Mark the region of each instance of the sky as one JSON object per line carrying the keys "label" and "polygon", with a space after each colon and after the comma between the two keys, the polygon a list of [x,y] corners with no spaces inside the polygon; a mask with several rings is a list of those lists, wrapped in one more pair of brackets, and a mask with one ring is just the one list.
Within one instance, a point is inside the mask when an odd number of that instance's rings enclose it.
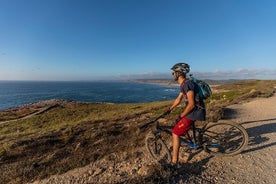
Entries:
{"label": "sky", "polygon": [[0,80],[86,80],[148,78],[164,78],[171,77],[171,68],[175,63],[184,62],[191,66],[191,73],[198,76],[211,79],[245,78],[268,79],[276,79],[276,0],[270,0],[38,0],[0,0]]}

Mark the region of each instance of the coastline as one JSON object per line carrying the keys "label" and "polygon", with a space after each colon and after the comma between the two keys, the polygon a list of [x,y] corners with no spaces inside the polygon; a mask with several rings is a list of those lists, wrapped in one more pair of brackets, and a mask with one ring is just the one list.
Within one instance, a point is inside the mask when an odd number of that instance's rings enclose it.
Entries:
{"label": "coastline", "polygon": [[[61,104],[52,107],[46,108],[40,113],[34,115],[38,118],[29,118],[28,121],[21,119],[17,119],[18,123],[8,123],[5,125],[9,131],[2,129],[4,139],[0,140],[6,145],[6,150],[0,156],[8,161],[16,156],[18,159],[15,163],[17,167],[9,167],[9,162],[4,162],[2,169],[4,183],[8,183],[15,178],[19,178],[25,183],[29,182],[40,183],[57,183],[66,182],[77,183],[80,181],[85,181],[89,183],[110,183],[115,181],[119,183],[123,183],[133,181],[137,184],[142,175],[155,182],[155,177],[160,175],[153,175],[151,170],[152,168],[149,158],[141,154],[141,150],[145,147],[140,141],[146,136],[148,131],[137,131],[138,127],[148,122],[150,117],[153,117],[167,106],[167,102],[162,103],[113,105],[100,104],[96,108],[94,104],[83,104],[72,102],[60,101]],[[190,167],[194,170],[199,169],[198,174],[191,173],[190,181],[195,181],[195,177],[204,180],[212,178],[220,183],[224,181],[232,181],[232,177],[244,178],[244,173],[247,173],[248,167],[240,162],[250,163],[251,165],[255,163],[253,158],[264,159],[263,154],[265,153],[265,162],[269,165],[268,176],[272,175],[273,162],[269,162],[273,157],[275,150],[271,147],[275,138],[271,132],[275,118],[273,118],[273,105],[275,101],[275,96],[271,98],[254,99],[248,98],[246,103],[235,103],[228,107],[233,110],[227,111],[227,119],[237,118],[248,129],[252,143],[244,153],[233,158],[225,157],[208,157],[208,162],[200,162],[197,160],[204,160],[207,156],[200,154],[196,155],[186,162],[186,155],[181,158],[182,163]],[[168,125],[173,125],[176,114],[172,113],[166,117],[168,121]],[[264,181],[267,176],[258,175],[258,178],[247,177],[249,181]],[[261,168],[258,173],[262,173],[267,167],[260,163],[257,168]],[[244,165],[238,172],[242,172],[242,176],[232,172]],[[50,172],[45,168],[45,164],[54,169]],[[30,178],[20,173],[31,173]],[[259,113],[264,106],[266,108],[265,113]],[[30,169],[25,165],[36,165]],[[127,178],[123,177],[126,173],[132,178]],[[32,137],[29,136],[29,130],[32,130]],[[59,170],[65,168],[69,168],[63,172]],[[85,164],[81,165],[83,160],[86,160]],[[184,180],[186,175],[180,175]],[[200,170],[203,165],[206,169]],[[267,136],[270,141],[265,140]],[[5,144],[8,140],[10,144]],[[258,104],[261,109],[257,108]],[[31,154],[23,154],[27,152]],[[254,167],[250,170],[254,171]],[[33,173],[37,175],[31,175]]]}
{"label": "coastline", "polygon": [[158,85],[167,86],[172,87],[170,86],[176,87],[180,86],[175,81],[167,79],[136,79],[134,80],[128,80],[131,82],[140,83],[149,84]]}
{"label": "coastline", "polygon": [[[156,81],[151,83],[147,82],[142,82],[127,80],[122,81],[105,81],[95,82],[97,81],[89,82],[42,82],[44,83],[36,82],[27,82],[9,83],[1,84],[0,101],[1,101],[0,108],[1,111],[40,101],[55,99],[60,99],[77,101],[84,102],[98,102],[121,103],[164,101],[164,100],[173,98],[175,95],[173,90],[166,91],[167,88],[174,88],[167,83],[161,82],[157,83]],[[147,91],[146,95],[142,92]]]}

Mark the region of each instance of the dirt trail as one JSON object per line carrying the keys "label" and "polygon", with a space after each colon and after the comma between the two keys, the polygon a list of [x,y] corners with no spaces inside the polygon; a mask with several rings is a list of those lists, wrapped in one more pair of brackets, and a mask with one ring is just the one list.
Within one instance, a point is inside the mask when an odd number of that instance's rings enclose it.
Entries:
{"label": "dirt trail", "polygon": [[136,154],[135,159],[129,160],[125,159],[129,153],[119,156],[115,154],[110,155],[109,159],[102,159],[90,164],[85,167],[72,170],[64,174],[52,176],[44,180],[33,182],[36,183],[123,183],[137,183],[138,180],[133,180],[133,178],[142,178],[143,183],[153,182],[151,183],[214,183],[223,184],[227,183],[250,184],[257,184],[266,183],[271,184],[276,183],[276,159],[275,155],[276,151],[276,95],[266,99],[259,98],[247,103],[233,105],[229,106],[226,112],[225,118],[242,124],[246,129],[249,135],[249,144],[242,154],[230,157],[211,156],[204,152],[198,152],[191,150],[187,150],[181,157],[183,167],[180,173],[169,175],[167,182],[165,177],[162,182],[148,179],[153,175],[152,168],[155,168],[155,175],[158,167],[151,162],[143,153],[137,151],[145,148],[140,147],[136,149],[131,148],[130,151]]}
{"label": "dirt trail", "polygon": [[0,125],[3,124],[13,122],[19,121],[17,120],[27,119],[36,115],[41,114],[59,105],[55,104],[53,105],[47,106],[43,108],[40,108],[36,111],[23,117],[15,119],[4,121],[0,121]]}
{"label": "dirt trail", "polygon": [[229,106],[228,113],[226,114],[226,118],[239,122],[245,127],[249,135],[249,142],[248,147],[242,154],[232,157],[216,157],[209,162],[207,166],[214,165],[214,168],[207,169],[211,174],[213,169],[220,170],[217,177],[217,183],[222,183],[226,181],[233,183],[257,183],[255,184],[263,183],[267,183],[271,184],[276,183],[276,159],[275,155],[276,149],[276,96],[274,95],[273,97],[265,99],[256,99],[253,101],[246,103]]}

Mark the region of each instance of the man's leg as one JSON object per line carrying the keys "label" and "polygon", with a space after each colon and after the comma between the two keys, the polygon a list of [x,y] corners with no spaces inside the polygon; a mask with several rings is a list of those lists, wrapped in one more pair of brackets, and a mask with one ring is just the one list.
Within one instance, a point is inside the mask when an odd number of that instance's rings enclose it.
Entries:
{"label": "man's leg", "polygon": [[184,117],[176,124],[172,131],[172,138],[173,148],[172,159],[172,163],[177,163],[178,161],[179,152],[180,142],[180,137],[178,136],[182,135],[191,128],[191,126],[194,121],[191,120],[185,117]]}
{"label": "man's leg", "polygon": [[172,163],[176,163],[174,164],[178,163],[179,148],[180,146],[180,140],[179,136],[173,133],[172,134],[173,151],[172,158]]}

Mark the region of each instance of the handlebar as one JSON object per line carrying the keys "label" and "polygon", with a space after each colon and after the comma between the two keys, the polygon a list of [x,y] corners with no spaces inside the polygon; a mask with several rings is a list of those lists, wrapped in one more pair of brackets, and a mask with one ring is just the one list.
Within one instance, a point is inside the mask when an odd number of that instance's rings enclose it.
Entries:
{"label": "handlebar", "polygon": [[170,113],[166,112],[162,114],[157,117],[151,121],[140,127],[140,129],[143,129],[147,127],[151,124],[155,122],[159,119],[164,117]]}

